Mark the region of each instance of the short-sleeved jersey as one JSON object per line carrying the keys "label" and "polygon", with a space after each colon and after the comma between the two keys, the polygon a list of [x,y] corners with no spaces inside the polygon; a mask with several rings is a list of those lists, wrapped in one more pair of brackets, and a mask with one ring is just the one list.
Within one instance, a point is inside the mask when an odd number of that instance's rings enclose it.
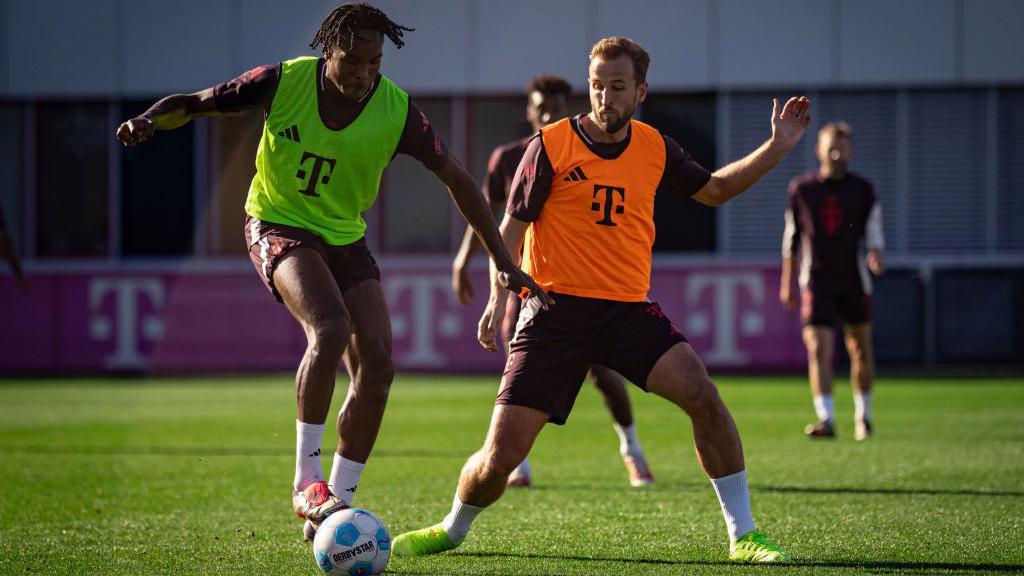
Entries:
{"label": "short-sleeved jersey", "polygon": [[551,169],[550,183],[540,196],[543,209],[536,205],[519,211],[515,207],[524,204],[520,180],[535,179],[537,166],[524,160],[517,172],[509,212],[514,217],[522,216],[532,222],[526,233],[523,267],[545,290],[577,296],[627,302],[645,301],[649,290],[652,249],[655,236],[653,216],[655,195],[662,181],[667,162],[666,141],[656,129],[635,120],[631,121],[629,143],[614,157],[601,157],[589,146],[574,119],[565,119],[543,128],[540,135],[546,159]]}
{"label": "short-sleeved jersey", "polygon": [[866,179],[849,172],[839,179],[825,179],[816,172],[809,172],[792,180],[789,189],[789,202],[786,214],[786,227],[783,240],[783,257],[790,258],[800,255],[800,286],[807,288],[836,291],[863,290],[866,294],[871,292],[870,280],[861,253],[861,247],[870,227],[876,228],[868,242],[869,248],[882,248],[880,210],[873,187]]}
{"label": "short-sleeved jersey", "polygon": [[483,192],[488,201],[494,203],[506,201],[517,169],[524,155],[531,136],[498,146],[492,153],[488,163],[487,173],[483,185]]}

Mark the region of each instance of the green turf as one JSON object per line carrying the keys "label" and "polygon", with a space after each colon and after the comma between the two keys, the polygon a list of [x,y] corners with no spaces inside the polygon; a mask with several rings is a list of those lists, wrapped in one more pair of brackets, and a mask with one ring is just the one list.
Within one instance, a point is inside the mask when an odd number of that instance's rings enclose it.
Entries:
{"label": "green turf", "polygon": [[[510,492],[478,520],[465,544],[454,553],[426,559],[393,559],[389,572],[396,574],[708,574],[1007,573],[1024,571],[1024,380],[882,380],[875,398],[876,439],[862,445],[852,441],[852,403],[844,383],[837,398],[839,440],[813,443],[800,434],[812,415],[805,387],[798,379],[722,378],[718,382],[743,434],[755,513],[760,526],[798,560],[789,567],[747,567],[726,565],[727,541],[717,501],[692,452],[689,425],[684,416],[660,399],[633,393],[639,431],[658,481],[653,490],[628,489],[609,418],[594,389],[585,389],[567,426],[546,429],[533,454],[536,488]],[[294,404],[289,375],[275,377],[137,381],[9,381],[0,386],[0,574],[318,574],[289,506],[294,444]],[[465,457],[482,442],[496,388],[496,378],[401,377],[396,382],[377,448],[362,482],[356,503],[381,515],[393,534],[438,522],[449,509],[456,477]]]}

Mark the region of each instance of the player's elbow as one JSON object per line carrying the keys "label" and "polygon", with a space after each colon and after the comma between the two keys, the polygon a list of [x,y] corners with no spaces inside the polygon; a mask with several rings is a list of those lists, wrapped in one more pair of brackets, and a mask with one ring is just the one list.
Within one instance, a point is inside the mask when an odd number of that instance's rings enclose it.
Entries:
{"label": "player's elbow", "polygon": [[730,197],[727,190],[726,182],[718,176],[713,175],[694,197],[699,202],[708,206],[715,207],[723,205]]}

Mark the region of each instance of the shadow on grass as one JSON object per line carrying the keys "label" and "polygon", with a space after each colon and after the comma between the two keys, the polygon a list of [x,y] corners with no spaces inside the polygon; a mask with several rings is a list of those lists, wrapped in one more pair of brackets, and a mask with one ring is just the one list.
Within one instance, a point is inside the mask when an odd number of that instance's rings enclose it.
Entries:
{"label": "shadow on grass", "polygon": [[[112,456],[133,455],[211,457],[220,456],[265,457],[293,457],[293,452],[276,448],[246,447],[181,446],[103,446],[46,445],[9,445],[0,447],[0,454],[59,455],[108,455]],[[753,484],[751,490],[761,492],[789,494],[934,495],[998,497],[1024,497],[1024,491],[948,488],[901,488],[782,486]],[[444,449],[378,449],[373,452],[374,457],[391,458],[447,458],[466,459],[470,453],[465,450]],[[588,484],[568,483],[536,484],[532,489],[537,491],[604,492],[620,492],[624,490],[623,484]],[[652,489],[657,492],[680,491],[702,491],[710,488],[706,483],[683,483],[660,483]]]}
{"label": "shadow on grass", "polygon": [[[900,570],[929,572],[934,571],[963,571],[997,573],[1024,573],[1024,564],[967,563],[947,562],[906,562],[884,561],[823,561],[795,560],[788,563],[769,566],[775,569],[782,569],[793,567],[846,568],[857,570]],[[715,566],[739,568],[750,567],[749,565],[723,561],[679,560],[640,558],[622,558],[591,556],[540,554],[523,554],[496,552],[453,552],[453,556],[491,558],[530,559],[542,559],[621,564],[635,564],[673,566]]]}
{"label": "shadow on grass", "polygon": [[[178,446],[78,446],[19,445],[15,446],[0,446],[0,454],[61,455],[99,455],[122,456],[133,455],[213,457],[218,456],[270,457],[294,457],[293,452],[274,448],[246,447]],[[464,450],[420,450],[378,449],[373,452],[374,457],[395,458],[454,458],[465,459],[470,453]]]}
{"label": "shadow on grass", "polygon": [[[750,490],[756,492],[806,494],[852,494],[875,495],[926,495],[949,496],[1008,497],[1024,497],[1024,491],[948,488],[910,488],[834,487],[751,485]],[[531,489],[540,491],[597,492],[611,492],[634,491],[618,484],[581,484],[567,483],[563,484],[535,484]],[[710,489],[709,485],[702,483],[660,483],[654,487],[645,488],[643,492],[689,492]]]}
{"label": "shadow on grass", "polygon": [[755,491],[778,493],[839,494],[900,495],[943,495],[968,496],[1017,497],[1024,497],[1024,491],[1015,491],[972,489],[888,488],[823,487],[766,486],[762,485],[752,485],[751,489]]}

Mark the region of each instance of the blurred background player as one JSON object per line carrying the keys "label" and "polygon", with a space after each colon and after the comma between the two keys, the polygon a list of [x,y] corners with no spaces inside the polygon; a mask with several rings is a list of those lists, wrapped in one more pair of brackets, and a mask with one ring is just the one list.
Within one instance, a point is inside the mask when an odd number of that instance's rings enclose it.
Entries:
{"label": "blurred background player", "polygon": [[[883,256],[884,242],[880,203],[870,182],[846,169],[852,154],[852,129],[844,122],[826,124],[819,131],[816,153],[820,163],[820,169],[795,178],[790,185],[783,240],[780,300],[790,310],[797,308],[797,299],[792,287],[794,261],[799,257],[800,314],[803,325],[802,336],[807,349],[809,381],[818,422],[807,426],[805,433],[812,438],[835,438],[832,353],[836,319],[843,321],[844,340],[850,359],[850,376],[855,401],[855,439],[864,440],[872,435],[871,395],[874,366],[871,339],[871,274],[880,275],[884,272]],[[862,243],[867,245],[867,259],[862,258]]]}
{"label": "blurred background player", "polygon": [[2,208],[0,208],[0,259],[8,263],[14,276],[17,285],[20,291],[24,294],[28,294],[29,290],[29,282],[23,270],[18,256],[9,233],[7,229]]}
{"label": "blurred background player", "polygon": [[[511,286],[537,287],[512,261],[474,181],[434,133],[429,121],[402,90],[380,73],[384,37],[401,49],[406,28],[393,22],[382,12],[366,3],[340,5],[326,16],[309,47],[323,49],[323,58],[305,57],[254,69],[236,79],[190,95],[174,95],[159,101],[141,116],[123,123],[116,134],[128,147],[152,138],[156,130],[172,130],[196,118],[262,106],[265,120],[256,162],[258,168],[247,197],[245,235],[253,264],[268,290],[286,307],[307,334],[308,345],[296,375],[297,439],[293,508],[304,522],[304,536],[309,540],[324,517],[350,504],[377,436],[394,375],[391,327],[377,264],[366,244],[363,215],[378,195],[382,172],[397,152],[415,157],[447,186],[455,203],[479,235]],[[351,375],[351,385],[337,421],[338,441],[329,481],[324,481],[320,461],[322,436],[341,359]]]}
{"label": "blurred background player", "polygon": [[[557,304],[549,307],[532,297],[523,305],[484,445],[464,465],[450,513],[439,524],[397,536],[393,544],[394,555],[405,556],[430,555],[453,549],[464,541],[476,516],[502,496],[509,475],[527,454],[546,423],[565,424],[588,368],[597,360],[625,375],[632,383],[673,403],[690,418],[697,456],[719,499],[730,540],[730,561],[763,563],[784,562],[790,558],[756,529],[752,515],[742,445],[735,423],[699,357],[657,304],[649,300],[655,195],[667,192],[718,207],[743,192],[780,163],[802,138],[810,119],[807,98],[791,98],[781,109],[775,101],[771,117],[771,137],[752,153],[710,174],[673,140],[631,117],[646,97],[649,54],[629,38],[613,37],[597,42],[590,53],[589,80],[591,111],[547,126],[529,142],[512,187],[509,206],[500,231],[510,253],[518,255],[523,246],[523,263],[552,294]],[[485,348],[494,351],[510,292],[501,287],[492,268],[489,302],[479,323],[479,340]]]}
{"label": "blurred background player", "polygon": [[[613,426],[620,440],[620,454],[627,469],[630,486],[637,487],[653,484],[654,480],[637,435],[629,397],[626,391],[624,379],[614,371],[596,365],[591,367],[588,377],[603,395],[605,405],[613,417]],[[570,83],[560,76],[540,75],[533,78],[527,87],[526,117],[534,134],[544,127],[568,115],[568,100],[572,91]],[[490,156],[487,173],[482,189],[495,218],[505,206],[514,176],[532,135],[498,146]],[[473,297],[473,288],[469,271],[470,262],[480,246],[480,242],[471,227],[467,226],[460,248],[453,264],[453,289],[463,304],[471,304]],[[507,349],[519,317],[521,299],[510,298],[501,332],[503,351]],[[527,487],[532,484],[532,473],[529,461],[526,457],[509,477],[508,486]]]}

